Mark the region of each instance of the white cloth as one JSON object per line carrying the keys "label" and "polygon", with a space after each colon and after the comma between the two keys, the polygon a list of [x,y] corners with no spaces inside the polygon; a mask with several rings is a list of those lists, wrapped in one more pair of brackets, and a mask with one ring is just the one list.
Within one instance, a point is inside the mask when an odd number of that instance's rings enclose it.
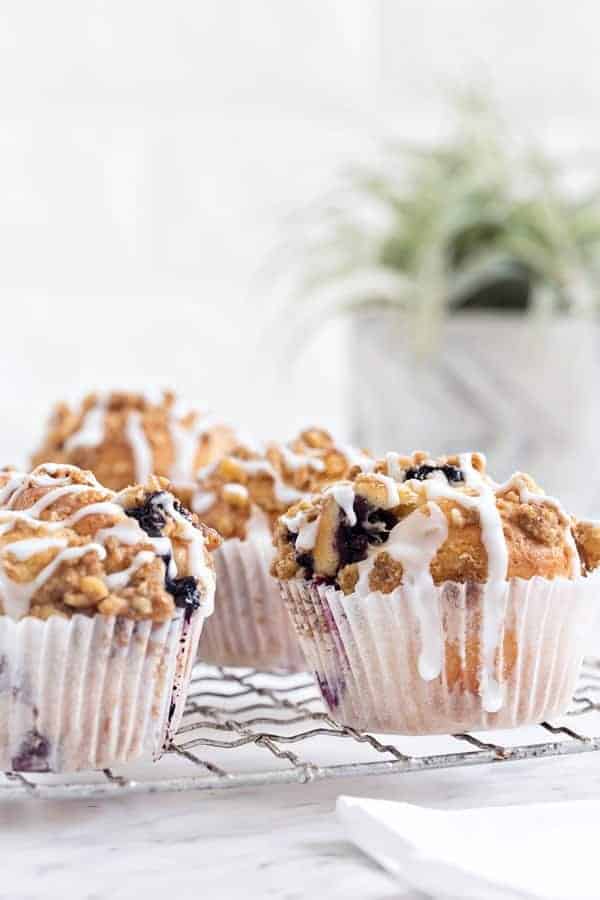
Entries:
{"label": "white cloth", "polygon": [[337,813],[351,840],[406,885],[437,898],[460,898],[466,900],[597,900],[600,896],[600,865],[598,859],[600,812],[600,802],[555,803],[450,811],[428,809],[404,803],[347,797],[338,798]]}

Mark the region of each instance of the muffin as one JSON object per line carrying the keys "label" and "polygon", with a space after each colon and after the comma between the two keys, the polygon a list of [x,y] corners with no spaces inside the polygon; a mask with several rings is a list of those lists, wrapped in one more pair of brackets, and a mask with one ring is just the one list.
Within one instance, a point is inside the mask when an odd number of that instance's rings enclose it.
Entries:
{"label": "muffin", "polygon": [[72,464],[93,471],[101,483],[113,490],[120,490],[134,483],[145,483],[152,473],[169,478],[172,483],[185,485],[193,480],[198,470],[231,449],[238,440],[231,428],[213,417],[183,408],[173,393],[164,391],[157,399],[138,393],[115,392],[104,395],[89,394],[77,409],[64,404],[58,405],[51,416],[47,433],[41,447],[32,457],[32,466],[48,461]]}
{"label": "muffin", "polygon": [[204,618],[212,611],[215,579],[209,551],[218,545],[220,539],[180,505],[164,479],[152,478],[146,486],[134,486],[117,493],[103,487],[89,471],[63,464],[45,464],[26,474],[3,470],[0,477],[0,770],[63,772],[121,764],[149,751],[157,757],[178,724]]}
{"label": "muffin", "polygon": [[281,601],[277,584],[268,571],[273,558],[273,530],[278,518],[289,506],[321,489],[332,481],[345,477],[359,467],[367,468],[374,462],[360,451],[336,444],[327,431],[315,428],[304,431],[289,444],[270,443],[262,448],[239,445],[233,452],[203,470],[200,474],[194,491],[184,496],[190,507],[209,525],[217,530],[224,540],[215,557],[217,576],[216,610],[203,633],[200,651],[202,661],[220,665],[245,666],[267,669],[303,670],[305,663],[287,612]]}
{"label": "muffin", "polygon": [[431,459],[425,452],[407,458],[391,452],[368,473],[359,472],[326,488],[316,497],[296,503],[278,522],[275,535],[277,554],[271,571],[278,578],[302,645],[332,715],[359,729],[410,734],[450,733],[468,729],[502,728],[536,722],[562,713],[570,702],[592,613],[596,578],[591,576],[600,558],[600,525],[576,522],[527,475],[519,473],[503,484],[496,484],[486,473],[484,456],[477,453]]}

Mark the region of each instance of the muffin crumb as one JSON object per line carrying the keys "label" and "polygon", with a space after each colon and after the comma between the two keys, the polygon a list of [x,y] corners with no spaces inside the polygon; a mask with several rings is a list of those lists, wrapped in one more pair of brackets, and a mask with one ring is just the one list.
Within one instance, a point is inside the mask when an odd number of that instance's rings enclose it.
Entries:
{"label": "muffin crumb", "polygon": [[401,563],[391,557],[387,552],[383,551],[376,556],[373,567],[369,575],[369,586],[371,590],[380,592],[386,594],[390,593],[402,583],[403,567]]}

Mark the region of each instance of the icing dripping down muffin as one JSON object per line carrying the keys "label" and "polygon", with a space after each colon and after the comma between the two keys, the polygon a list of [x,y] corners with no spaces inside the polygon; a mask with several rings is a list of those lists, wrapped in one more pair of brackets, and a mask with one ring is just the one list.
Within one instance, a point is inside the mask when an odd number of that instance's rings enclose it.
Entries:
{"label": "icing dripping down muffin", "polygon": [[[600,556],[600,526],[575,521],[527,475],[519,472],[500,485],[487,476],[484,457],[476,452],[434,459],[420,452],[406,458],[391,452],[368,473],[358,473],[331,485],[313,499],[301,501],[279,519],[276,534],[277,554],[271,571],[280,579],[282,595],[323,692],[326,704],[334,701],[341,720],[361,729],[421,734],[506,727],[542,721],[546,716],[564,712],[571,698],[597,588],[595,577],[587,578]],[[364,691],[369,682],[378,685],[378,691]]]}

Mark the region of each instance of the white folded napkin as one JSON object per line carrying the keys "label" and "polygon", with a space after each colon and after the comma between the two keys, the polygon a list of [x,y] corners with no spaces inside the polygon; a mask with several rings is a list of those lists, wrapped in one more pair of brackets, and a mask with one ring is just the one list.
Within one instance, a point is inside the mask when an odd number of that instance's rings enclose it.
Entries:
{"label": "white folded napkin", "polygon": [[337,803],[337,813],[351,840],[404,883],[436,898],[458,898],[468,900],[600,900],[600,803],[596,801],[569,803],[555,803],[450,811],[435,810],[402,803],[340,796]]}

